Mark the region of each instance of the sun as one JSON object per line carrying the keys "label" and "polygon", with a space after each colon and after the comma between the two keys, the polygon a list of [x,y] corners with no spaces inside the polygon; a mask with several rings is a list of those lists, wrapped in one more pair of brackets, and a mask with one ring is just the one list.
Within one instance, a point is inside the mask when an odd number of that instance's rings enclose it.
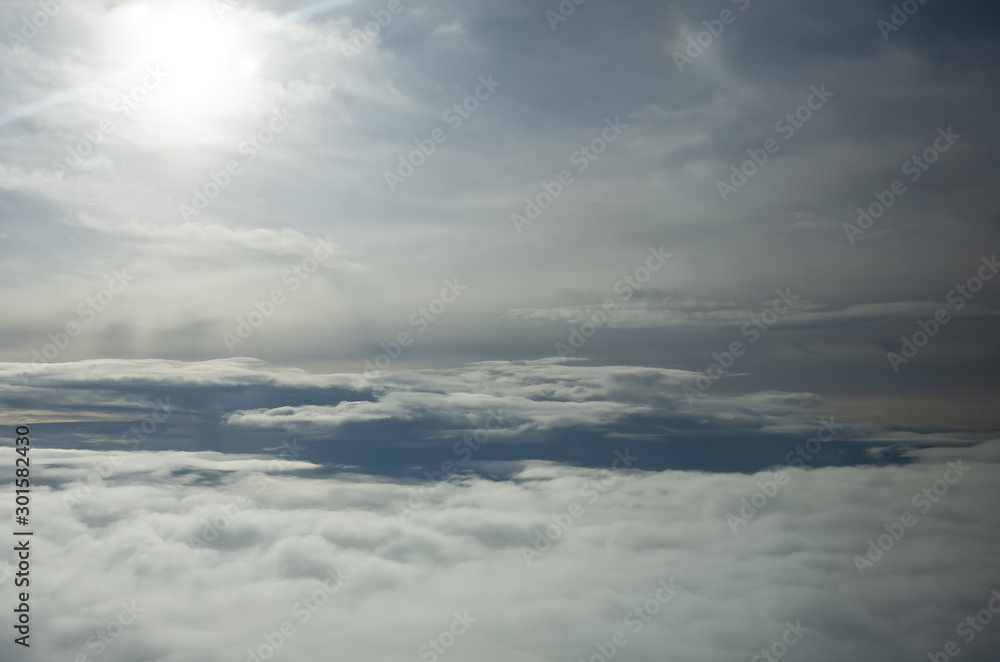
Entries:
{"label": "sun", "polygon": [[210,2],[175,2],[156,4],[137,4],[126,7],[122,17],[122,28],[127,34],[126,59],[137,68],[153,67],[164,73],[165,83],[150,96],[149,107],[177,118],[226,115],[237,110],[242,104],[260,59],[252,54],[251,35],[241,29],[233,16],[221,17],[212,11]]}

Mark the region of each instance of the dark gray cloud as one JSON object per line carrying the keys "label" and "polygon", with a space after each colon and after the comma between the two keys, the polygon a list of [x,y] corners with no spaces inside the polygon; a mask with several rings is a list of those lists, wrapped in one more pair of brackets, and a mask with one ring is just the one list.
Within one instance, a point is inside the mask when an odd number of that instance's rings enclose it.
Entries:
{"label": "dark gray cloud", "polygon": [[992,432],[956,427],[884,426],[867,419],[862,412],[839,408],[810,392],[761,391],[743,394],[727,393],[723,385],[737,376],[708,380],[709,372],[594,365],[576,358],[520,362],[482,362],[454,369],[377,371],[366,374],[313,374],[245,358],[202,362],[100,360],[44,365],[0,364],[0,401],[6,411],[21,413],[28,424],[43,426],[47,446],[78,449],[141,450],[211,450],[234,453],[259,452],[299,440],[302,458],[328,466],[352,465],[357,472],[423,479],[451,462],[455,473],[482,473],[490,463],[535,459],[595,467],[603,467],[620,444],[643,455],[643,468],[749,472],[789,464],[788,453],[826,427],[835,431],[809,454],[810,467],[905,463],[904,453],[912,449],[974,445],[992,437]]}
{"label": "dark gray cloud", "polygon": [[[987,286],[900,378],[884,358],[923,315],[914,303],[936,306],[1000,245],[990,198],[995,146],[991,97],[997,57],[989,50],[997,13],[985,5],[925,6],[886,41],[875,22],[892,11],[882,4],[722,3],[587,3],[552,31],[540,4],[410,4],[350,59],[343,52],[381,5],[365,1],[249,37],[218,58],[257,57],[254,76],[227,84],[238,109],[207,93],[180,115],[166,101],[190,92],[189,82],[169,79],[125,119],[110,110],[112,101],[137,83],[127,76],[96,93],[5,126],[4,198],[33,222],[5,228],[12,290],[29,294],[2,350],[7,360],[26,360],[111,270],[132,265],[135,287],[73,342],[60,359],[157,356],[195,360],[244,354],[315,369],[358,370],[401,331],[412,331],[408,315],[434,298],[442,280],[459,277],[470,289],[397,361],[400,366],[434,367],[487,359],[545,358],[568,329],[508,312],[599,305],[651,247],[666,246],[674,258],[639,294],[647,307],[659,300],[714,302],[723,310],[752,310],[776,288],[792,287],[818,311],[867,311],[849,321],[836,314],[771,334],[746,360],[747,389],[807,390],[842,399],[865,389],[899,423],[949,422],[948,402],[996,396],[986,376],[995,372],[997,349],[988,330],[998,300],[995,285]],[[11,105],[99,76],[129,49],[118,31],[125,8],[74,2],[23,47],[3,78]],[[663,330],[655,312],[644,321],[623,314],[581,352],[599,363],[699,369],[729,343],[741,321]],[[314,239],[330,236],[342,253],[301,287],[237,353],[222,338],[277,286]],[[962,137],[852,246],[841,227],[901,175],[901,165],[949,126]],[[509,217],[566,168],[576,180],[523,235],[515,233]],[[694,62],[678,72],[672,53],[684,51],[687,35],[728,7],[737,18]],[[186,226],[177,209],[233,158],[244,167],[207,209]],[[725,204],[715,185],[772,136],[782,148]],[[109,115],[119,126],[80,166],[59,178],[50,167]],[[448,139],[391,194],[383,176],[440,127]],[[249,163],[237,151],[247,136],[266,126],[275,109],[287,108],[296,119]],[[616,116],[630,128],[581,174],[570,159]],[[443,117],[489,74],[502,84],[456,129]],[[813,85],[834,93],[788,140],[774,125],[806,101]],[[208,26],[237,30],[269,15],[247,5]],[[906,412],[892,394],[941,402],[936,411]],[[13,26],[29,6],[12,2],[4,11]]]}

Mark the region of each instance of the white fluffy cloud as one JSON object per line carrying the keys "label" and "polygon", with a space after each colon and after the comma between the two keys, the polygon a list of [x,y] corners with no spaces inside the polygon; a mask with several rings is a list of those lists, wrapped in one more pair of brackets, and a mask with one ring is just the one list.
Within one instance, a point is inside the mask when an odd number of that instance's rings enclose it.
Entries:
{"label": "white fluffy cloud", "polygon": [[[458,612],[476,620],[441,658],[456,660],[587,660],[620,629],[627,638],[623,657],[700,662],[747,660],[782,636],[788,620],[809,629],[787,659],[885,661],[917,660],[953,639],[958,622],[986,606],[992,588],[1000,586],[1000,520],[990,504],[997,500],[1000,444],[916,453],[908,466],[798,470],[735,536],[726,521],[772,472],[754,476],[585,469],[529,462],[507,482],[470,478],[417,492],[417,486],[347,474],[330,475],[307,463],[266,457],[174,452],[128,454],[88,498],[79,489],[107,453],[36,449],[37,474],[49,485],[36,489],[31,593],[35,626],[32,641],[36,659],[171,662],[244,660],[287,620],[295,630],[273,658],[310,662],[330,659],[419,660],[421,647],[450,627]],[[852,558],[909,510],[917,523],[862,577]],[[969,471],[925,514],[911,500],[942,477],[947,462],[960,459]],[[963,647],[963,661],[988,662],[1000,643],[999,624],[992,624]],[[132,600],[142,612],[99,656],[96,631],[108,626]],[[529,564],[523,552],[557,519],[572,524]],[[336,592],[321,588],[327,572],[339,569],[350,576]],[[670,577],[679,589],[663,606],[649,601]],[[325,603],[312,613],[298,602],[316,592]],[[647,604],[653,613],[637,632],[638,617],[626,614]],[[397,506],[408,501],[417,507],[405,518],[397,517]],[[9,636],[0,643],[5,660],[15,652]],[[214,520],[220,534],[205,547],[193,541],[211,537]]]}

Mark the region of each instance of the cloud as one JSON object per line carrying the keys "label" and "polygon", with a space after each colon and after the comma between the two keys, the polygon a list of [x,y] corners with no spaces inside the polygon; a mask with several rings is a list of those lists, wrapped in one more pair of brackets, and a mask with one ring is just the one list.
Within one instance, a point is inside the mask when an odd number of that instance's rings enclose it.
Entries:
{"label": "cloud", "polygon": [[[668,299],[663,301],[648,300],[634,304],[626,304],[608,318],[607,325],[612,328],[659,328],[680,326],[740,328],[768,307],[768,302],[761,303],[755,308],[743,304],[706,301],[672,301]],[[782,326],[789,327],[835,323],[862,323],[880,319],[895,318],[902,320],[931,315],[941,306],[941,302],[920,302],[903,301],[858,305],[836,310],[815,303],[803,302],[782,316]],[[577,324],[592,319],[600,308],[598,304],[548,309],[513,309],[506,314],[507,319],[537,322],[559,322]],[[985,308],[976,305],[966,313],[990,316],[998,315],[996,307]]]}
{"label": "cloud", "polygon": [[[142,268],[142,286],[68,351],[66,359],[119,356],[203,360],[231,355],[220,337],[276,280],[262,265],[305,250],[304,238],[334,235],[356,270],[327,270],[240,350],[276,363],[325,370],[354,370],[408,326],[408,314],[426,302],[441,279],[460,277],[471,289],[400,361],[399,368],[443,367],[499,358],[541,359],[643,260],[648,246],[664,246],[674,256],[580,354],[599,364],[702,370],[776,288],[790,287],[804,298],[741,367],[746,390],[810,391],[830,399],[865,396],[895,424],[950,423],[953,409],[977,396],[965,385],[989,380],[997,350],[982,332],[997,308],[996,287],[983,290],[920,357],[901,398],[922,400],[918,413],[888,399],[899,384],[884,355],[999,245],[989,196],[995,129],[983,92],[997,76],[989,48],[998,26],[990,8],[926,6],[887,42],[876,26],[887,6],[868,0],[826,6],[750,3],[713,43],[695,63],[678,73],[672,54],[688,29],[698,31],[719,13],[687,0],[668,7],[626,3],[616,10],[590,3],[552,32],[544,9],[530,3],[405,5],[355,57],[344,53],[380,10],[355,3],[259,32],[257,27],[300,7],[240,5],[221,22],[210,6],[199,6],[213,26],[241,30],[259,66],[250,78],[226,78],[240,93],[217,106],[208,95],[193,116],[164,111],[155,97],[124,118],[110,106],[137,81],[127,75],[74,100],[4,127],[3,217],[27,221],[4,231],[10,287],[27,301],[0,301],[20,311],[0,357],[25,361],[39,340],[71,319],[73,303],[54,295],[86,291],[101,274],[129,263]],[[4,95],[14,107],[117,73],[129,32],[118,24],[126,12],[94,2],[66,5],[24,49],[24,64],[6,63]],[[824,85],[835,95],[787,141],[727,204],[714,187],[804,101],[812,85]],[[898,176],[906,179],[906,194],[852,247],[841,228]],[[576,180],[521,237],[514,232],[509,217],[565,168]],[[193,224],[183,224],[177,208],[233,158],[246,167]],[[901,165],[948,125],[964,137],[915,183],[901,173]],[[252,162],[244,162],[238,146],[261,130],[275,108],[287,107],[297,119]],[[449,136],[394,194],[384,176],[441,126]],[[61,181],[51,168],[108,117],[116,129]],[[478,77],[492,74],[503,85],[455,130],[444,115],[476,90]],[[596,138],[608,116],[630,127],[582,172],[570,160]],[[31,4],[11,3],[2,9],[9,25],[19,25]]]}
{"label": "cloud", "polygon": [[[316,246],[316,240],[290,228],[275,230],[263,228],[252,229],[230,228],[221,225],[189,222],[170,224],[160,224],[132,219],[122,222],[95,219],[86,214],[81,214],[80,221],[83,226],[100,232],[120,236],[188,246],[192,244],[206,244],[208,248],[220,250],[228,244],[255,251],[284,255],[311,255]],[[326,236],[326,242],[336,250],[338,255],[343,253],[335,244],[331,244],[331,236]]]}
{"label": "cloud", "polygon": [[[810,467],[906,463],[905,453],[915,449],[968,447],[995,437],[991,431],[957,427],[885,426],[852,407],[840,407],[813,393],[764,390],[741,394],[727,390],[727,382],[746,378],[733,374],[698,396],[697,386],[706,378],[697,372],[646,367],[593,365],[582,360],[487,361],[451,369],[393,370],[373,374],[339,373],[317,374],[246,358],[192,363],[160,360],[102,360],[34,365],[0,363],[0,403],[9,424],[53,425],[55,446],[71,449],[209,450],[237,454],[258,452],[298,438],[305,446],[303,459],[326,466],[353,465],[358,472],[389,477],[420,477],[440,471],[463,474],[471,470],[472,462],[491,463],[497,475],[507,475],[528,459],[595,467],[606,465],[609,450],[625,443],[645,457],[645,469],[684,469],[749,473],[787,464],[789,451],[832,424],[838,431],[811,454]],[[146,430],[142,423],[162,410],[169,403],[169,418]]]}
{"label": "cloud", "polygon": [[[790,481],[734,536],[725,518],[773,475],[722,475],[673,471],[585,469],[550,463],[528,463],[508,481],[474,477],[437,485],[404,520],[396,516],[396,505],[414,500],[413,485],[355,475],[330,474],[313,465],[263,456],[170,452],[126,454],[119,471],[97,482],[88,498],[77,499],[78,490],[108,453],[36,449],[37,474],[48,478],[34,491],[37,513],[32,591],[33,613],[46,620],[46,636],[34,635],[32,646],[47,659],[98,658],[86,640],[117,617],[124,601],[144,610],[99,657],[103,660],[200,661],[244,660],[287,620],[296,632],[283,643],[278,658],[318,662],[334,650],[344,657],[377,660],[419,659],[418,649],[449,626],[456,611],[477,619],[447,654],[455,659],[502,660],[588,659],[620,629],[628,636],[624,653],[644,659],[667,651],[684,662],[719,662],[750,657],[782,635],[789,620],[809,629],[793,651],[797,657],[824,662],[845,659],[904,662],[944,648],[959,621],[983,608],[999,581],[1000,526],[994,509],[981,507],[997,498],[999,448],[995,442],[969,449],[918,452],[909,466],[789,470]],[[918,521],[875,565],[860,575],[852,558],[909,510]],[[969,470],[926,514],[914,507],[911,497],[941,478],[947,462],[959,459]],[[987,662],[1000,641],[1000,631],[987,627],[963,651],[963,660]],[[625,620],[636,607],[643,608],[670,577],[678,593],[655,612]],[[529,565],[525,553],[555,520],[572,522]],[[341,588],[324,596],[321,583],[338,567],[348,575]],[[315,592],[324,601],[311,612],[301,602]],[[5,655],[15,655],[9,636],[0,643]],[[583,511],[576,518],[566,515],[574,502]],[[233,510],[241,494],[253,503]]]}
{"label": "cloud", "polygon": [[[0,130],[0,209],[7,318],[0,362],[0,423],[32,425],[32,608],[36,657],[43,660],[193,662],[265,659],[600,661],[620,630],[615,660],[752,661],[793,625],[807,630],[783,660],[905,662],[942,650],[1000,586],[996,314],[1000,279],[985,285],[898,375],[885,360],[996,252],[996,9],[986,3],[927,3],[888,39],[876,24],[890,12],[884,0],[736,2],[469,2],[401,3],[240,3],[153,3],[147,29],[127,24],[128,5],[75,0],[0,60],[0,88],[11,112],[43,102]],[[125,114],[115,108],[146,76],[134,69],[154,33],[175,20],[179,49],[163,53],[180,71]],[[650,246],[673,254],[567,359],[550,357],[649,257]],[[719,16],[723,4],[739,16],[682,72],[673,53]],[[317,236],[336,238],[337,267],[285,281]],[[789,288],[802,299],[755,340],[741,329],[773,299],[776,288]],[[90,321],[78,307],[125,267],[136,280]],[[902,168],[933,141],[940,127],[963,137],[913,180]],[[843,225],[893,190],[905,189],[863,237],[849,243]],[[423,328],[411,317],[456,277],[469,291]],[[994,622],[961,644],[963,662],[993,662],[1000,644]],[[728,199],[717,188],[770,138],[780,145]],[[816,85],[834,94],[790,136],[778,130]],[[0,3],[0,17],[17,34],[49,3]],[[413,340],[385,372],[363,372],[403,331]],[[551,202],[521,235],[510,220],[543,191]],[[268,311],[235,357],[222,337]],[[179,206],[207,196],[218,190],[193,224]],[[390,191],[386,174],[419,161],[405,183]],[[608,120],[628,127],[612,145],[599,136]],[[747,350],[714,377],[735,339]],[[475,94],[484,75],[501,82],[487,100]],[[9,634],[0,641],[0,660],[20,657]],[[51,343],[58,363],[27,364]],[[272,114],[288,109],[288,129],[271,129]],[[679,588],[669,601],[657,597],[671,577]],[[546,14],[575,8],[557,27]],[[288,304],[267,304],[279,287]]]}

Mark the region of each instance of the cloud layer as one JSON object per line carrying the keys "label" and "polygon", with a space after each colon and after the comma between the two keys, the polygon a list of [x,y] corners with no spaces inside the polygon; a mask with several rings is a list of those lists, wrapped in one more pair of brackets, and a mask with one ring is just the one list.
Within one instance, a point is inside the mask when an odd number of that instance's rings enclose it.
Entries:
{"label": "cloud layer", "polygon": [[[423,645],[450,627],[457,611],[476,620],[442,657],[449,660],[587,660],[620,629],[629,639],[622,653],[642,660],[664,654],[686,662],[746,660],[781,638],[789,621],[809,630],[793,648],[788,659],[899,661],[918,659],[957,638],[955,625],[985,607],[1000,580],[996,560],[1000,545],[995,508],[1000,452],[995,442],[962,451],[920,452],[907,467],[790,469],[789,479],[735,535],[726,520],[774,474],[730,475],[627,469],[589,469],[529,462],[507,482],[475,478],[418,486],[355,475],[319,475],[317,466],[280,456],[169,452],[131,452],[110,472],[107,452],[35,450],[44,485],[36,493],[38,516],[33,603],[41,619],[36,653],[48,659],[148,660],[153,661],[244,660],[286,621],[295,628],[274,659],[318,660],[331,654],[371,660],[416,660]],[[907,511],[917,523],[861,576],[853,559]],[[942,479],[948,463],[959,460],[968,471],[923,513],[912,497]],[[963,647],[963,660],[990,661],[1000,641],[994,622]],[[99,631],[119,616],[122,600],[143,610],[134,624],[121,628],[98,656]],[[661,581],[672,579],[678,593],[662,605],[654,603]],[[338,568],[348,577],[341,586],[321,584]],[[301,603],[319,590],[315,612]],[[0,648],[13,656],[12,643],[5,637]]]}
{"label": "cloud layer", "polygon": [[[129,69],[139,28],[128,23],[129,7],[84,0],[65,5],[38,34],[10,51],[0,82],[12,108],[97,80],[94,91],[2,127],[1,216],[26,221],[2,227],[10,291],[4,307],[18,309],[0,358],[25,362],[68,322],[114,269],[131,268],[136,280],[61,353],[60,360],[161,357],[190,361],[246,355],[313,370],[359,372],[403,331],[415,336],[396,366],[455,367],[471,361],[545,358],[606,299],[618,297],[621,310],[577,353],[602,364],[698,369],[731,343],[777,289],[790,288],[803,299],[746,357],[742,370],[753,375],[740,390],[802,390],[857,406],[890,423],[946,425],[959,416],[995,428],[986,404],[994,399],[998,350],[991,329],[1000,295],[989,283],[899,377],[885,358],[1000,246],[991,191],[997,140],[991,109],[997,13],[990,4],[925,5],[896,32],[878,28],[892,8],[870,0],[825,5],[796,2],[590,4],[554,25],[548,15],[559,3],[404,3],[383,27],[371,21],[386,8],[376,1],[326,5],[299,21],[274,21],[300,5],[243,3],[220,17],[205,3],[174,3],[176,12],[189,11],[190,53],[222,43],[194,74],[252,59],[253,73],[226,75],[223,99],[207,90],[182,109],[172,102],[193,84],[183,63],[124,117],[111,106],[147,76]],[[320,237],[337,244],[338,257],[293,290],[283,277]],[[442,280],[457,278],[469,289],[417,336],[410,315],[436,298]],[[907,189],[853,244],[843,230],[897,178]],[[278,287],[288,299],[237,349],[223,340]],[[510,222],[565,169],[574,179],[521,235]],[[738,18],[680,72],[675,55],[726,8]],[[725,202],[716,189],[771,137],[781,147]],[[674,256],[626,300],[615,290],[660,245]],[[66,173],[52,168],[109,117],[117,127]],[[437,147],[392,191],[386,178],[428,140]],[[924,170],[912,163],[948,129],[960,136]],[[38,9],[27,1],[4,4],[0,18],[11,27]],[[615,118],[629,127],[597,154],[583,155]],[[260,150],[249,142],[270,126],[278,112],[294,117]],[[199,214],[185,218],[178,209],[214,186],[221,190]],[[804,121],[793,119],[815,88],[833,93]],[[480,80],[489,76],[500,84],[484,100]]]}

